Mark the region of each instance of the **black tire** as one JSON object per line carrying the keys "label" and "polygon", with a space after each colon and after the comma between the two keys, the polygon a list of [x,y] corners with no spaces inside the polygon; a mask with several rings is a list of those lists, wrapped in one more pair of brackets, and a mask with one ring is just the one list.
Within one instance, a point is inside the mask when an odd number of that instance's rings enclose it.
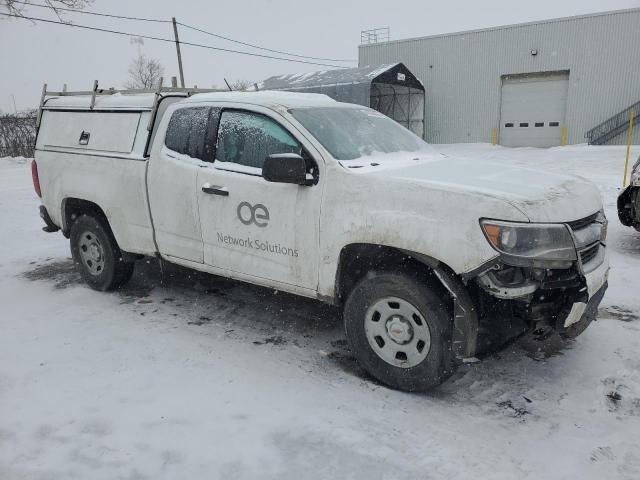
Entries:
{"label": "black tire", "polygon": [[[440,384],[453,373],[453,363],[451,359],[451,342],[452,320],[443,304],[443,299],[425,282],[421,282],[406,274],[385,272],[369,275],[358,283],[350,293],[344,307],[344,320],[347,339],[352,350],[358,361],[370,374],[383,383],[394,388],[407,391],[425,391]],[[376,353],[367,338],[365,319],[370,308],[385,297],[396,297],[411,304],[426,322],[430,333],[430,346],[425,358],[415,365],[408,367],[393,366]]]}
{"label": "black tire", "polygon": [[[133,273],[134,263],[123,261],[121,252],[109,228],[99,220],[89,215],[81,215],[73,224],[70,231],[70,244],[72,256],[76,267],[88,285],[92,288],[99,291],[107,291],[115,289],[128,281]],[[94,242],[99,253],[99,262],[94,263],[84,258],[81,249],[86,253],[87,242]]]}

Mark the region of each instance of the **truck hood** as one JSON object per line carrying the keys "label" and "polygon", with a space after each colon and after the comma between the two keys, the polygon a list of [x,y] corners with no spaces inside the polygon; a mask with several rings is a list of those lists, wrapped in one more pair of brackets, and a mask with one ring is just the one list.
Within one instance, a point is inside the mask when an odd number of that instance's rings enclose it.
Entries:
{"label": "truck hood", "polygon": [[[600,192],[593,183],[581,177],[548,173],[533,169],[480,160],[457,159],[438,155],[431,158],[423,158],[411,160],[397,160],[386,162],[382,159],[376,159],[376,163],[359,166],[344,165],[352,171],[405,181],[418,182],[427,186],[459,192],[462,196],[466,192],[492,197],[507,202],[519,210],[532,222],[564,222],[576,220],[589,216],[603,208]],[[491,218],[491,212],[487,212],[486,216]]]}

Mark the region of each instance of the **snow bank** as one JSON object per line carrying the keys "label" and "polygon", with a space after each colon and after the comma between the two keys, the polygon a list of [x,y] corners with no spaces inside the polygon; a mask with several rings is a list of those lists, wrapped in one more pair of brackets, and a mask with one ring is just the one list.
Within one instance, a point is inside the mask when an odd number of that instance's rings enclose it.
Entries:
{"label": "snow bank", "polygon": [[447,154],[480,154],[498,162],[524,164],[545,170],[578,173],[597,182],[604,196],[610,224],[609,245],[612,255],[611,286],[601,307],[601,318],[582,335],[559,350],[552,345],[522,343],[480,363],[467,366],[440,388],[424,396],[391,391],[367,377],[349,355],[336,310],[318,303],[223,279],[169,268],[165,286],[161,286],[155,261],[140,261],[132,284],[118,293],[97,293],[83,286],[70,261],[67,241],[60,235],[42,233],[27,160],[0,161],[0,332],[0,479],[81,478],[85,479],[146,478],[160,479],[191,478],[509,479],[640,478],[640,234],[619,224],[613,209],[622,174],[623,148],[569,147],[562,149],[507,149],[485,145],[440,146],[436,148]]}

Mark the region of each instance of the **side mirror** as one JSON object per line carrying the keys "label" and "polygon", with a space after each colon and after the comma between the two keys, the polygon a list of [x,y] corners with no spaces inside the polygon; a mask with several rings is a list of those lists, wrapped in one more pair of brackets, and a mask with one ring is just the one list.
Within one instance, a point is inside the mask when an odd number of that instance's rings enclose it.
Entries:
{"label": "side mirror", "polygon": [[300,155],[293,153],[285,153],[283,154],[274,154],[267,156],[262,168],[262,175],[264,179],[270,182],[285,183],[303,185],[307,183],[306,176],[306,165],[304,160]]}

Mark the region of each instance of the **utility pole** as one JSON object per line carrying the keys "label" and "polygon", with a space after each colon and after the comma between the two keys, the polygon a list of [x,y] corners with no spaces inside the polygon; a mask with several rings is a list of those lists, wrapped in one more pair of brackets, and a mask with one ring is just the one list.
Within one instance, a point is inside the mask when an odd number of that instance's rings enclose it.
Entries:
{"label": "utility pole", "polygon": [[13,102],[14,112],[17,116],[18,111],[17,110],[15,99],[15,98],[14,94],[11,94],[11,95]]}
{"label": "utility pole", "polygon": [[181,86],[183,89],[185,86],[183,70],[181,54],[180,49],[180,44],[179,40],[178,33],[176,18],[172,16],[172,20],[175,40],[179,70]]}

